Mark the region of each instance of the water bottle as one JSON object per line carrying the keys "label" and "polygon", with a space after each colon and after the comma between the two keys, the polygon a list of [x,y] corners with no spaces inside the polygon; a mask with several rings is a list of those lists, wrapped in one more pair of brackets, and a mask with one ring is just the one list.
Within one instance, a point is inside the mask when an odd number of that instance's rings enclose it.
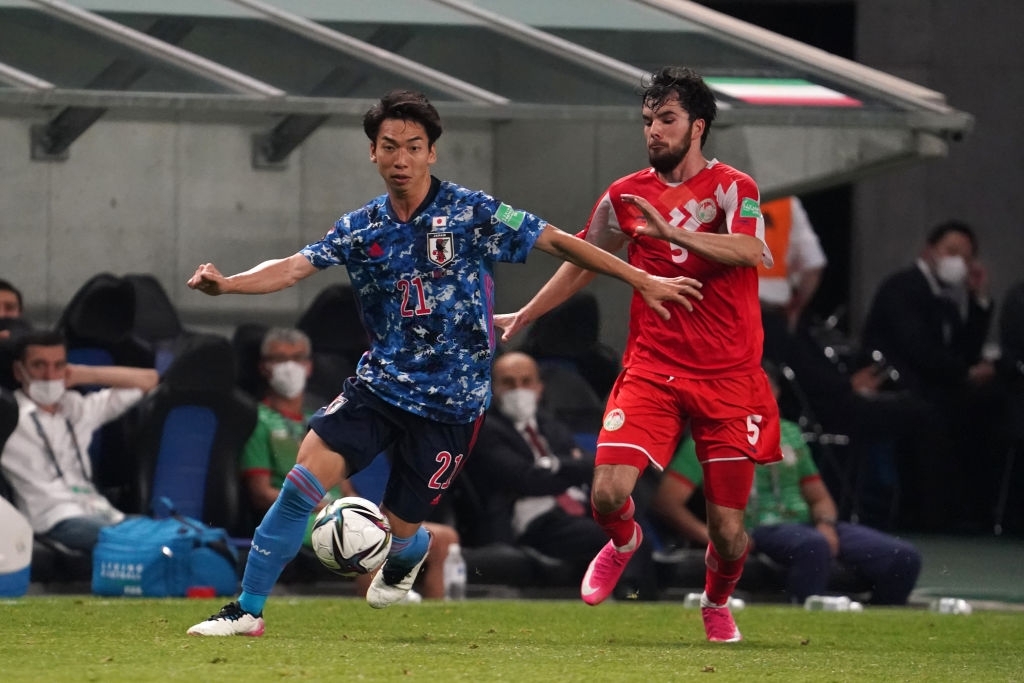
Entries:
{"label": "water bottle", "polygon": [[701,601],[702,593],[692,592],[686,595],[684,599],[684,608],[692,609],[701,607]]}
{"label": "water bottle", "polygon": [[930,611],[942,614],[958,614],[969,615],[972,611],[972,607],[966,600],[950,597],[935,598],[930,604]]}
{"label": "water bottle", "polygon": [[461,548],[458,543],[454,543],[449,546],[448,554],[444,562],[443,570],[445,590],[445,599],[450,601],[463,600],[466,594],[467,573],[466,565],[461,552]]}
{"label": "water bottle", "polygon": [[[683,603],[684,608],[701,608],[701,603],[702,593],[693,592],[686,594]],[[736,611],[743,610],[747,604],[743,599],[731,596],[728,601],[728,606],[731,611]]]}
{"label": "water bottle", "polygon": [[811,611],[851,611],[851,606],[853,603],[848,596],[834,596],[812,595],[806,598],[804,605],[805,609]]}

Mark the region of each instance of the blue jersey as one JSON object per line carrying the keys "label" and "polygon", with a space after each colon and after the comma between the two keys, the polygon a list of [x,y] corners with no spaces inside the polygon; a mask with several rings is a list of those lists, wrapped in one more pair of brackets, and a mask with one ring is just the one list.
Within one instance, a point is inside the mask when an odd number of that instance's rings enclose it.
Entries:
{"label": "blue jersey", "polygon": [[469,190],[451,182],[435,182],[437,194],[408,224],[394,219],[386,193],[340,218],[324,238],[300,251],[318,269],[345,264],[359,304],[363,323],[369,335],[370,347],[358,363],[357,374],[380,399],[416,415],[451,424],[470,423],[486,410],[490,397],[490,377],[493,348],[493,266],[495,262],[523,262],[547,223],[530,213],[514,210],[483,192]]}

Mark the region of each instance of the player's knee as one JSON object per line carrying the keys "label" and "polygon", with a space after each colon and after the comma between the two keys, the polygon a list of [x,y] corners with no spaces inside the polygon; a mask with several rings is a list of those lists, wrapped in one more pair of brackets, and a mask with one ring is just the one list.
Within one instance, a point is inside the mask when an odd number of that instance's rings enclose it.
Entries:
{"label": "player's knee", "polygon": [[591,492],[591,500],[594,508],[600,514],[610,514],[622,508],[629,496],[629,491],[621,490],[610,484],[604,485],[596,485]]}
{"label": "player's knee", "polygon": [[301,465],[314,475],[325,489],[330,489],[346,477],[346,466],[344,458],[332,450],[318,437],[314,439],[307,437],[303,442],[297,455],[296,464]]}
{"label": "player's knee", "polygon": [[743,555],[747,548],[748,538],[742,521],[737,523],[730,519],[724,519],[713,525],[709,524],[708,531],[709,537],[717,552],[725,559],[734,559]]}

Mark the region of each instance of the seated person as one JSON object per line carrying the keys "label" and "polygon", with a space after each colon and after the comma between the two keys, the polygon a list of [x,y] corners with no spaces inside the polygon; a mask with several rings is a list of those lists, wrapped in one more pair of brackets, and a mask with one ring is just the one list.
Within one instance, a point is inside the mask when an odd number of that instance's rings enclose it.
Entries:
{"label": "seated person", "polygon": [[[19,408],[19,423],[4,446],[0,466],[12,489],[14,502],[30,521],[35,534],[70,549],[91,553],[102,528],[122,521],[125,515],[96,490],[88,450],[96,428],[121,416],[159,382],[155,369],[108,366],[82,366],[68,363],[64,337],[59,332],[38,330],[24,333],[15,341],[13,373],[21,387],[15,393]],[[81,385],[109,387],[83,395],[67,389]]]}
{"label": "seated person", "polygon": [[[259,370],[267,382],[266,394],[258,407],[257,424],[241,455],[241,473],[253,512],[260,520],[276,499],[285,477],[295,464],[300,442],[306,433],[309,414],[303,407],[306,381],[312,372],[310,339],[298,329],[272,328],[267,331],[261,344]],[[435,575],[429,576],[429,569],[421,573],[425,598],[443,598],[442,562],[430,562],[432,555],[428,555],[428,563],[436,566]],[[309,549],[314,515],[330,501],[342,495],[342,490],[336,489],[329,492],[310,516],[303,543]],[[430,553],[446,553],[453,534],[439,528]],[[369,582],[368,578],[365,584],[357,583],[363,594]],[[428,524],[429,531],[436,530]]]}
{"label": "seated person", "polygon": [[[783,461],[756,468],[754,486],[746,511],[746,520],[752,545],[751,551],[763,554],[787,570],[786,591],[790,601],[800,603],[809,595],[824,594],[827,590],[831,563],[834,558],[872,585],[872,604],[904,605],[916,582],[921,566],[921,556],[911,544],[868,527],[837,521],[835,504],[819,475],[809,449],[797,424],[783,418],[781,422]],[[704,478],[693,440],[687,437],[681,444],[661,482],[651,510],[675,532],[700,544],[708,543],[707,527],[687,507],[687,501]]]}
{"label": "seated person", "polygon": [[[538,408],[543,390],[538,364],[527,354],[515,351],[502,354],[494,363],[492,378],[493,400],[466,469],[466,476],[473,482],[486,506],[483,523],[489,525],[488,540],[530,547],[545,555],[570,563],[577,580],[581,580],[591,559],[607,542],[607,536],[589,513],[589,485],[594,469],[593,455],[584,453],[575,443],[572,432],[563,424]],[[619,587],[638,588],[641,582],[624,576]],[[640,572],[645,564],[638,562],[629,566]]]}
{"label": "seated person", "polygon": [[33,328],[23,316],[23,300],[21,292],[8,281],[0,278],[0,386],[13,391],[18,387],[17,382],[11,373],[11,363],[13,359],[13,344],[15,335]]}
{"label": "seated person", "polygon": [[0,279],[0,322],[2,322],[2,326],[0,326],[0,339],[9,337],[10,331],[8,328],[12,321],[20,321],[23,315],[23,301],[21,293],[16,287],[6,280]]}

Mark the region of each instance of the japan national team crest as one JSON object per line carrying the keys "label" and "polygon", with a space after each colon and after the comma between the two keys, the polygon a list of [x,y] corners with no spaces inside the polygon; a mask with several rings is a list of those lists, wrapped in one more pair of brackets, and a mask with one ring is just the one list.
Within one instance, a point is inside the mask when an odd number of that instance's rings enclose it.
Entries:
{"label": "japan national team crest", "polygon": [[429,260],[438,266],[445,266],[454,260],[453,232],[432,232],[427,234],[427,255]]}
{"label": "japan national team crest", "polygon": [[343,394],[339,394],[333,401],[324,408],[324,414],[329,415],[335,412],[345,404],[349,400]]}
{"label": "japan national team crest", "polygon": [[701,223],[708,224],[713,222],[717,214],[717,209],[714,199],[706,198],[698,204],[695,216]]}

